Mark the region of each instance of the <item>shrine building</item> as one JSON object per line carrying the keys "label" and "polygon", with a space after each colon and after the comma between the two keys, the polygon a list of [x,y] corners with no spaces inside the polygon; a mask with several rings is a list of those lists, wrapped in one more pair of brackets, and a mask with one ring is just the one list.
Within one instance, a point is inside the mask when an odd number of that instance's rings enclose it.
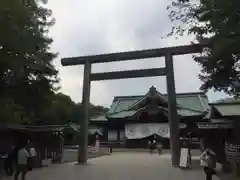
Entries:
{"label": "shrine building", "polygon": [[[101,134],[100,139],[101,142],[109,142],[121,147],[127,147],[131,148],[138,147],[147,147],[148,141],[154,138],[162,142],[165,146],[169,146],[169,139],[170,135],[169,130],[168,107],[168,101],[167,94],[160,93],[153,85],[145,95],[137,96],[120,96],[114,97],[112,104],[108,113],[103,115],[91,118],[90,121],[89,129],[98,133]],[[186,137],[191,130],[196,128],[198,122],[202,122],[209,111],[208,99],[205,93],[199,92],[195,93],[184,93],[176,94],[177,106],[177,111],[180,121],[179,127],[180,129],[180,137]]]}

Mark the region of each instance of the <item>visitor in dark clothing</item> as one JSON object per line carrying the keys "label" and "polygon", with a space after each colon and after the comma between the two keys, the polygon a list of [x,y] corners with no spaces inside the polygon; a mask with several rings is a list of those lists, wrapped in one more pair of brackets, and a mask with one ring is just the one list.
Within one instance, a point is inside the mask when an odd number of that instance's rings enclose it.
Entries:
{"label": "visitor in dark clothing", "polygon": [[207,148],[201,155],[200,157],[201,165],[202,166],[204,167],[204,171],[206,175],[206,180],[212,180],[212,176],[217,174],[215,170],[216,166],[216,162],[214,156],[216,156],[215,152],[214,152],[209,148]]}
{"label": "visitor in dark clothing", "polygon": [[17,157],[17,153],[18,149],[17,148],[13,146],[10,151],[7,155],[7,156],[4,162],[4,167],[5,171],[8,176],[12,176],[14,172],[14,167],[16,163]]}
{"label": "visitor in dark clothing", "polygon": [[17,151],[17,156],[16,171],[14,176],[14,180],[18,180],[19,173],[20,175],[21,173],[21,180],[25,180],[25,176],[28,171],[29,167],[28,164],[28,160],[30,156],[30,154],[29,154],[27,145],[24,146],[20,149]]}

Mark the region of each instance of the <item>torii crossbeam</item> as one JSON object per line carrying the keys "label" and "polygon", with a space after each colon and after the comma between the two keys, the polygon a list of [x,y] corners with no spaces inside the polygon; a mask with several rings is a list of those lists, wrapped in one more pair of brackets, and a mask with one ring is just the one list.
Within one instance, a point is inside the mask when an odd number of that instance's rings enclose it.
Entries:
{"label": "torii crossbeam", "polygon": [[[107,54],[85,56],[77,57],[63,58],[61,62],[63,66],[80,65],[84,65],[83,91],[82,94],[82,102],[84,110],[84,119],[80,121],[81,125],[80,131],[80,135],[78,159],[78,163],[87,163],[88,132],[89,113],[90,87],[91,81],[132,78],[143,77],[166,76],[167,82],[168,103],[169,115],[168,113],[170,130],[170,135],[172,154],[172,165],[177,168],[179,164],[180,154],[180,149],[179,126],[179,119],[177,114],[175,85],[173,65],[173,56],[178,55],[189,54],[202,52],[202,51],[205,46],[201,44],[193,44],[195,45],[178,46],[174,47],[164,48],[145,50],[124,52]],[[163,68],[144,69],[140,70],[118,71],[113,72],[91,73],[91,67],[93,63],[101,63],[122,61],[149,58],[154,58],[157,57],[165,57],[165,67]]]}

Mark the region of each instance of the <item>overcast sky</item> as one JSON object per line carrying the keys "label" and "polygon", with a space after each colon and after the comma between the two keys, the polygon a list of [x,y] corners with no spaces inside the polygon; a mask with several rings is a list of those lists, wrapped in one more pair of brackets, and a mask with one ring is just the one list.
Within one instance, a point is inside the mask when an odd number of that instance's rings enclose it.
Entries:
{"label": "overcast sky", "polygon": [[[73,67],[62,67],[59,60],[63,57],[79,56],[95,54],[155,48],[189,44],[192,38],[187,36],[176,40],[175,37],[161,39],[170,31],[172,25],[168,19],[166,7],[171,1],[167,0],[88,0],[49,0],[48,6],[53,12],[56,22],[49,35],[55,40],[51,47],[54,52],[59,52],[59,56],[54,62],[60,71],[61,85],[61,91],[70,96],[76,102],[80,102],[82,94],[82,86],[83,66]],[[148,89],[153,85],[162,93],[166,93],[166,82],[165,77],[158,77],[154,78],[145,78],[121,80],[91,82],[91,103],[109,106],[114,96],[127,95],[141,95],[147,93]],[[186,55],[184,56],[174,56],[174,63],[176,92],[198,92],[201,84],[198,78],[198,74],[201,68],[192,60],[192,55]],[[93,66],[93,72],[98,72],[118,70],[125,70],[145,68],[164,67],[164,61],[161,57],[156,59],[142,60],[103,64]],[[209,101],[213,101],[225,97],[224,93],[208,92]]]}

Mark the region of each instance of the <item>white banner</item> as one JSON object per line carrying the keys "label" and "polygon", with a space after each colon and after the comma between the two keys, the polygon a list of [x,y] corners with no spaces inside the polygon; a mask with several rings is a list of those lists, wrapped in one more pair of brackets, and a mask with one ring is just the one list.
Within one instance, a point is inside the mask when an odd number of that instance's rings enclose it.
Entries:
{"label": "white banner", "polygon": [[108,131],[108,141],[116,141],[117,139],[117,131]]}
{"label": "white banner", "polygon": [[[150,136],[154,134],[156,134],[160,136],[165,138],[169,138],[170,136],[169,126],[168,123],[143,123],[139,124],[126,124],[125,127],[125,136],[129,139],[139,139],[144,138]],[[180,128],[182,128],[186,126],[185,124],[180,124]]]}

